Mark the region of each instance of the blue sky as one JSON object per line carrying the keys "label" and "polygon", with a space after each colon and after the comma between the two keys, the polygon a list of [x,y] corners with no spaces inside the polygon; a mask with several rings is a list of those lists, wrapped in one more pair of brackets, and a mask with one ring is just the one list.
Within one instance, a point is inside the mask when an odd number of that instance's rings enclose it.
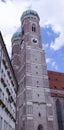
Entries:
{"label": "blue sky", "polygon": [[16,32],[21,25],[20,18],[23,12],[24,11],[28,9],[32,9],[37,11],[40,17],[40,21],[41,31],[42,41],[45,52],[46,57],[47,69],[51,70],[56,71],[64,72],[64,12],[64,2],[63,0],[59,0],[59,3],[58,0],[50,1],[52,0],[0,0],[0,29],[2,33],[7,49],[10,56],[11,56],[11,38],[14,32]]}
{"label": "blue sky", "polygon": [[61,48],[57,50],[55,50],[52,48],[51,47],[51,43],[53,42],[54,43],[57,37],[58,39],[60,35],[60,32],[56,33],[53,31],[51,25],[48,26],[50,27],[42,27],[41,29],[42,43],[45,43],[43,45],[45,52],[46,56],[47,68],[50,70],[64,72],[64,66],[63,68],[64,64],[64,47]]}

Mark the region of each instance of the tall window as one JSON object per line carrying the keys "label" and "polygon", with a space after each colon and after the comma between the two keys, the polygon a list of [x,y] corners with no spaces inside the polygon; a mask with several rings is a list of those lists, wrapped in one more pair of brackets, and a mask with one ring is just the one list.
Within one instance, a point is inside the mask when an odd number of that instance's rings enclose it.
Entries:
{"label": "tall window", "polygon": [[34,23],[32,26],[32,31],[35,32],[36,32],[36,27]]}
{"label": "tall window", "polygon": [[22,30],[22,35],[24,35],[24,30]]}
{"label": "tall window", "polygon": [[0,130],[2,130],[2,117],[0,117]]}
{"label": "tall window", "polygon": [[57,114],[58,126],[59,130],[63,130],[63,126],[62,115],[61,107],[59,99],[57,99],[56,102],[56,110]]}
{"label": "tall window", "polygon": [[22,29],[22,35],[24,35],[24,26]]}

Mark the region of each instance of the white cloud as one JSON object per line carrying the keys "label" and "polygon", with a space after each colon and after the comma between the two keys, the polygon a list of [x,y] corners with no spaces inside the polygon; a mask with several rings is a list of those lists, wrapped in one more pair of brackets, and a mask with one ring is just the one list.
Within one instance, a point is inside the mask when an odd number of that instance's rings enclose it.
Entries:
{"label": "white cloud", "polygon": [[[34,0],[36,1],[32,0],[4,0],[7,2],[5,3],[1,2],[1,0],[0,1],[0,29],[3,35],[4,40],[7,46],[7,48],[10,52],[11,48],[8,47],[8,42],[10,45],[11,46],[11,37],[12,35],[17,29],[21,24],[20,19],[21,16],[23,11],[27,9],[31,9],[29,8],[36,10],[38,13],[40,17],[40,25],[43,26],[50,24],[51,24],[54,31],[56,32],[60,32],[60,37],[57,39],[56,39],[55,43],[51,43],[51,48],[55,50],[57,50],[61,48],[63,45],[64,47],[64,41],[63,43],[64,39],[63,35],[64,33],[64,0],[58,0],[60,1],[56,0],[53,1],[49,0]],[[8,41],[10,39],[9,43]],[[8,40],[7,38],[8,36]]]}
{"label": "white cloud", "polygon": [[56,69],[54,70],[58,70],[58,67],[55,61],[52,62],[52,67]]}
{"label": "white cloud", "polygon": [[58,70],[58,66],[56,62],[57,61],[55,61],[51,58],[46,58],[46,63],[52,67],[52,69]]}
{"label": "white cloud", "polygon": [[64,33],[61,33],[59,37],[55,39],[55,42],[52,42],[50,46],[50,48],[56,50],[54,51],[61,49],[63,46],[64,48]]}
{"label": "white cloud", "polygon": [[43,44],[44,49],[48,48],[49,46],[48,42],[47,44]]}
{"label": "white cloud", "polygon": [[6,47],[9,51],[8,51],[10,58],[11,56],[11,46],[10,41],[10,37],[13,37],[11,36],[13,35],[9,34],[5,36],[5,41],[7,42]]}
{"label": "white cloud", "polygon": [[20,25],[21,27],[21,23],[20,18],[22,13],[25,9],[26,8],[27,8],[29,2],[28,2],[24,0],[22,3],[22,1],[18,1],[20,2],[13,0],[15,1],[7,0],[6,1],[6,3],[4,3],[0,1],[0,30],[2,33],[5,43],[7,47],[8,52],[10,55],[11,49],[11,38],[13,34],[18,28]]}
{"label": "white cloud", "polygon": [[51,58],[46,58],[46,63],[48,63],[46,64],[51,63]]}

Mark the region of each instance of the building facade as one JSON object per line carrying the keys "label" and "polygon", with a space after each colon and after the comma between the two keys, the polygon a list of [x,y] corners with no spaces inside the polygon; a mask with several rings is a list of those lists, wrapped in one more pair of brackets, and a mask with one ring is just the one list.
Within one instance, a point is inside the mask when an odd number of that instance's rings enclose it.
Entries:
{"label": "building facade", "polygon": [[3,40],[1,33],[0,34],[0,130],[15,130],[16,114],[16,88],[18,87],[17,83],[13,70],[9,57],[7,52],[6,47]]}
{"label": "building facade", "polygon": [[53,116],[54,118],[53,105],[52,100],[50,94],[50,90],[48,80],[47,70],[46,66],[45,55],[44,48],[43,50],[42,46],[39,21],[40,19],[37,13],[38,12],[36,12],[32,10],[28,10],[24,12],[21,18],[21,32],[15,33],[12,38],[12,63],[16,76],[19,86],[17,94],[17,115],[16,126],[16,130],[57,130],[54,125],[54,121]]}
{"label": "building facade", "polygon": [[52,71],[48,71],[49,86],[50,88],[51,97],[53,101],[54,118],[55,124],[56,129],[60,130],[64,130],[64,73],[56,72]]}

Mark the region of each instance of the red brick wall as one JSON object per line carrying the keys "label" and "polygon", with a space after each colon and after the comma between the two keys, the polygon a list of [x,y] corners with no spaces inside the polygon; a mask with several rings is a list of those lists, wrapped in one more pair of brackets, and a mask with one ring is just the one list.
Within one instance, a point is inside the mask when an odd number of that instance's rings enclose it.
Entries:
{"label": "red brick wall", "polygon": [[51,92],[51,96],[53,96],[64,97],[64,94],[61,93],[61,90],[64,91],[64,73],[56,72],[52,71],[48,71],[48,75],[49,81],[50,90],[59,90],[60,91],[60,95],[57,91],[57,93]]}

